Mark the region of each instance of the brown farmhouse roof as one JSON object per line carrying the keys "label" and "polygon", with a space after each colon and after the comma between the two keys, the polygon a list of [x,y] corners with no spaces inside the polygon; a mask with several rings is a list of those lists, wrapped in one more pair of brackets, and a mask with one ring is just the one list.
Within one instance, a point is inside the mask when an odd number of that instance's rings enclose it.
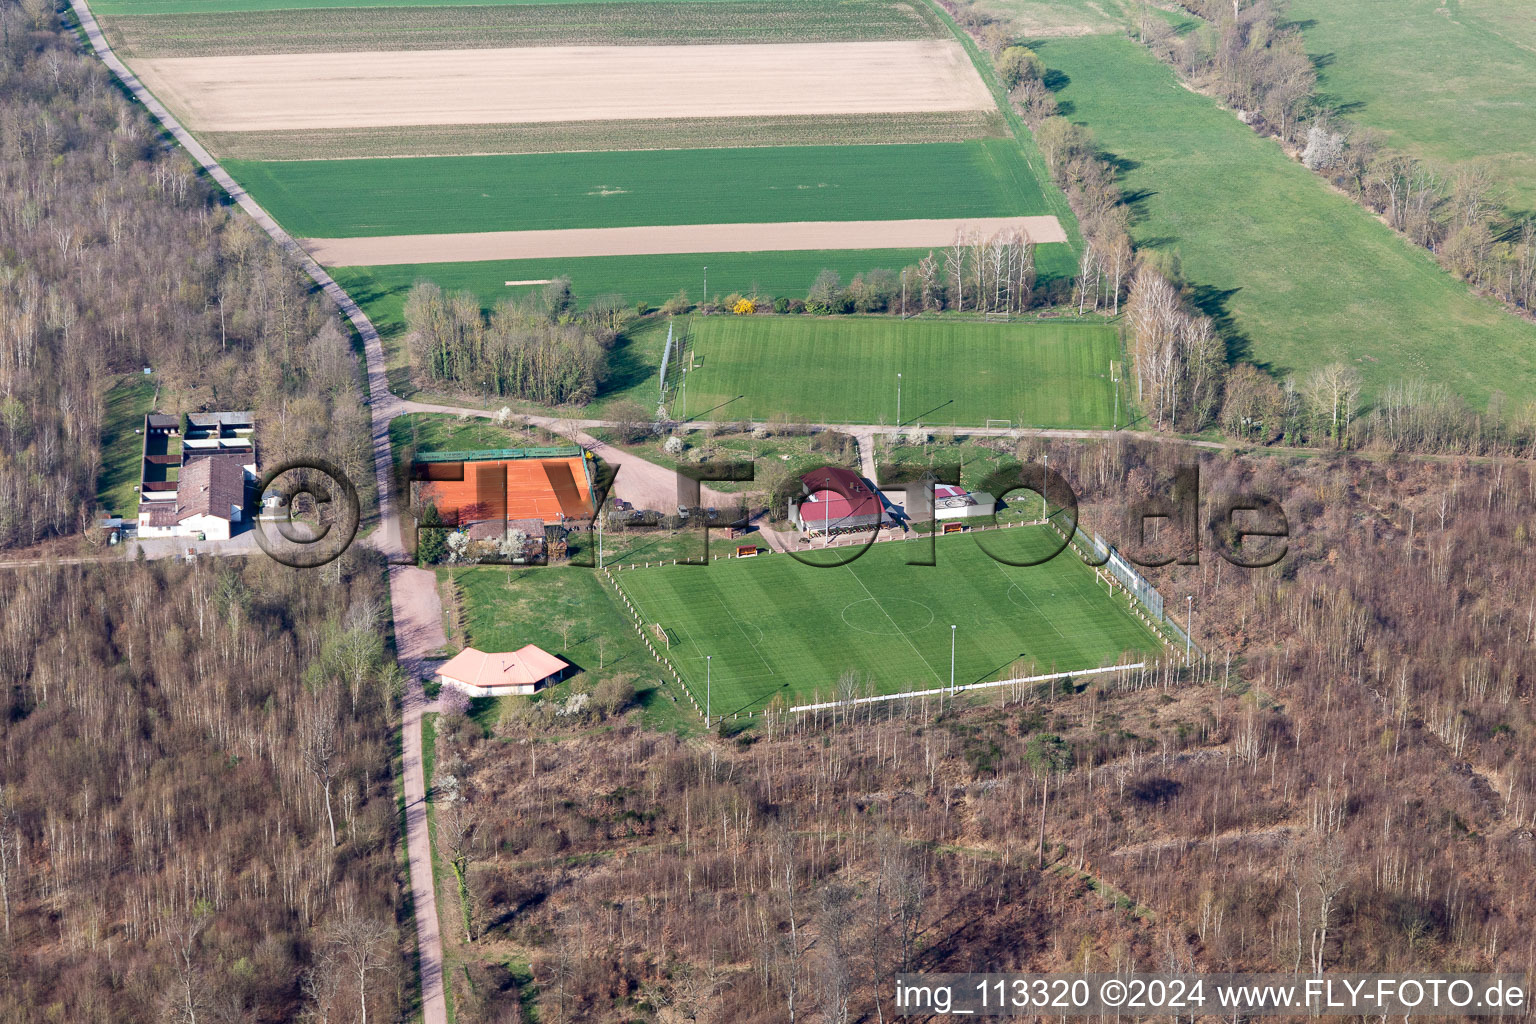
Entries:
{"label": "brown farmhouse roof", "polygon": [[198,515],[208,515],[227,520],[232,519],[231,510],[233,506],[243,506],[245,493],[244,471],[238,459],[223,457],[204,457],[189,461],[182,468],[177,486],[176,523]]}

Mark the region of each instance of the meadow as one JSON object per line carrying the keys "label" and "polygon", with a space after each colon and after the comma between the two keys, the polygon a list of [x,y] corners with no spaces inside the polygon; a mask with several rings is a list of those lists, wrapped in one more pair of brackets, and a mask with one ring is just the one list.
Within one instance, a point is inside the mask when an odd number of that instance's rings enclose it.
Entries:
{"label": "meadow", "polygon": [[468,156],[529,153],[884,144],[895,138],[909,144],[967,141],[1004,135],[1004,120],[996,110],[953,112],[915,112],[744,117],[658,118],[548,122],[525,124],[446,125],[214,132],[199,133],[205,144],[226,159],[255,161],[324,160],[412,156]]}
{"label": "meadow", "polygon": [[761,710],[777,694],[793,702],[819,695],[832,698],[840,675],[852,671],[876,693],[945,687],[950,683],[951,624],[959,625],[954,634],[954,682],[959,685],[1010,677],[1018,673],[1081,670],[1113,663],[1128,652],[1137,659],[1158,653],[1159,643],[1070,551],[1033,567],[1014,567],[992,559],[982,547],[1017,561],[1049,555],[1056,535],[1041,528],[1022,528],[938,538],[934,566],[908,565],[928,547],[900,542],[877,543],[845,567],[808,566],[783,553],[713,562],[704,567],[666,567],[617,571],[614,576],[647,624],[661,623],[671,634],[670,658],[702,701],[706,687],[706,658],[715,714]]}
{"label": "meadow", "polygon": [[288,231],[305,238],[650,225],[1005,216],[1048,212],[1038,183],[1011,139],[921,145],[833,146],[563,153],[405,159],[266,162],[226,161],[225,166]]}
{"label": "meadow", "polygon": [[1342,110],[1351,122],[1381,130],[1389,147],[1444,167],[1473,159],[1485,160],[1515,210],[1536,211],[1536,99],[1536,3],[1531,0],[1461,0],[1449,6],[1438,0],[1292,0],[1287,13],[1302,26],[1307,48],[1320,65],[1318,91],[1326,103]]}
{"label": "meadow", "polygon": [[976,0],[975,5],[981,10],[1007,20],[1020,37],[1027,39],[1112,32],[1118,32],[1133,21],[1139,10],[1138,0],[1014,0]]}
{"label": "meadow", "polygon": [[506,46],[790,42],[937,38],[943,31],[926,5],[914,0],[842,0],[834,6],[802,0],[736,0],[728,3],[658,0],[648,3],[542,3],[469,6],[363,7],[299,10],[262,10],[113,17],[105,20],[110,40],[123,57],[145,57],[481,48]]}
{"label": "meadow", "polygon": [[897,423],[897,373],[901,374],[901,423],[910,426],[983,425],[987,419],[1008,420],[1020,427],[1110,427],[1114,402],[1108,363],[1122,357],[1118,331],[1110,325],[1073,323],[991,324],[948,319],[904,321],[893,317],[718,317],[692,317],[686,330],[695,368],[687,372],[686,414],[695,420],[768,419],[778,416],[833,423]]}
{"label": "meadow", "polygon": [[1437,266],[1430,253],[1416,249],[1347,198],[1329,191],[1317,177],[1206,98],[1183,87],[1169,69],[1132,41],[1118,35],[1042,40],[1037,51],[1062,84],[1058,96],[1068,117],[1091,128],[1100,146],[1122,169],[1121,183],[1134,211],[1133,234],[1140,248],[1177,255],[1199,306],[1217,318],[1237,358],[1247,359],[1281,377],[1340,360],[1356,365],[1366,384],[1367,399],[1395,380],[1419,378],[1443,382],[1477,408],[1485,406],[1494,390],[1519,401],[1536,396],[1536,327],[1481,299]]}

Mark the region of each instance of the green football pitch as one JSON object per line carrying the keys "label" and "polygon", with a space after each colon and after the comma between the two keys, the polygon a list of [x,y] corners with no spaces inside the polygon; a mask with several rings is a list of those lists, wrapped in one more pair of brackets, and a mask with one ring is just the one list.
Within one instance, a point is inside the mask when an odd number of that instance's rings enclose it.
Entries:
{"label": "green football pitch", "polygon": [[[690,317],[688,342],[694,359],[686,377],[686,404],[674,399],[672,411],[695,420],[801,418],[810,422],[895,423],[897,419],[897,374],[901,374],[901,424],[979,426],[994,418],[1022,427],[1110,427],[1115,413],[1111,363],[1122,358],[1118,330],[1109,324],[1060,322],[1008,324],[873,317],[710,317]],[[1130,407],[1123,396],[1120,409],[1122,425]]]}
{"label": "green football pitch", "polygon": [[[839,676],[851,670],[881,693],[929,689],[950,683],[951,628],[954,624],[954,682],[961,685],[1010,677],[1024,661],[1040,672],[1085,670],[1112,663],[1128,652],[1136,661],[1161,649],[1157,640],[1069,549],[1039,566],[1012,566],[993,559],[983,547],[1015,562],[1042,557],[1055,548],[1055,535],[1038,526],[937,538],[933,566],[907,564],[928,555],[928,541],[878,542],[849,564],[838,567],[809,566],[784,553],[715,561],[707,565],[623,569],[613,574],[649,628],[659,622],[671,635],[670,658],[702,701],[706,688],[706,657],[714,714],[761,710],[778,693],[793,702],[832,695]],[[844,557],[855,548],[843,548],[826,554]]]}

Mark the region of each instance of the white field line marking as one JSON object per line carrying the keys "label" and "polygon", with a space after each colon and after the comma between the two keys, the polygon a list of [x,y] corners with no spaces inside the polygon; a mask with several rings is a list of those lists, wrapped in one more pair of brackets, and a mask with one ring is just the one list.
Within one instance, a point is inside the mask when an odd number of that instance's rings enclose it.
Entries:
{"label": "white field line marking", "polygon": [[[1069,672],[1062,672],[956,686],[955,692],[975,690],[1056,680],[1064,678],[1123,672],[1146,667],[1145,661],[1132,664],[1113,666]],[[949,693],[950,689],[946,686],[928,690],[912,691],[854,699],[846,701],[835,701],[790,707],[789,712],[800,712],[820,710],[918,697],[937,696]]]}
{"label": "white field line marking", "polygon": [[875,596],[851,568],[851,562],[843,564],[869,597],[882,612],[909,646],[935,677],[942,683],[942,678],[911,641],[909,636],[902,630]]}
{"label": "white field line marking", "polygon": [[760,639],[758,643],[753,643],[748,636],[743,625],[734,615],[717,591],[712,592],[721,607],[741,634],[743,639],[759,658],[771,677],[777,675],[763,656],[758,645],[767,638],[759,626],[753,625],[758,631]]}
{"label": "white field line marking", "polygon": [[513,287],[551,284],[553,279],[528,279],[526,280],[505,281],[505,287]]}

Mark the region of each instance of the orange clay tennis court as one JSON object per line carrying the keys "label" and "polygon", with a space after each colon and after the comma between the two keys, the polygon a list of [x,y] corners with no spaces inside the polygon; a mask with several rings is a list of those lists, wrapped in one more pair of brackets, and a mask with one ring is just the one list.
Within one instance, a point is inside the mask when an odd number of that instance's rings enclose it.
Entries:
{"label": "orange clay tennis court", "polygon": [[593,514],[591,489],[582,457],[550,459],[528,459],[475,462],[430,463],[419,466],[418,509],[431,502],[444,524],[461,526],[488,520],[540,519],[549,522],[590,518]]}

